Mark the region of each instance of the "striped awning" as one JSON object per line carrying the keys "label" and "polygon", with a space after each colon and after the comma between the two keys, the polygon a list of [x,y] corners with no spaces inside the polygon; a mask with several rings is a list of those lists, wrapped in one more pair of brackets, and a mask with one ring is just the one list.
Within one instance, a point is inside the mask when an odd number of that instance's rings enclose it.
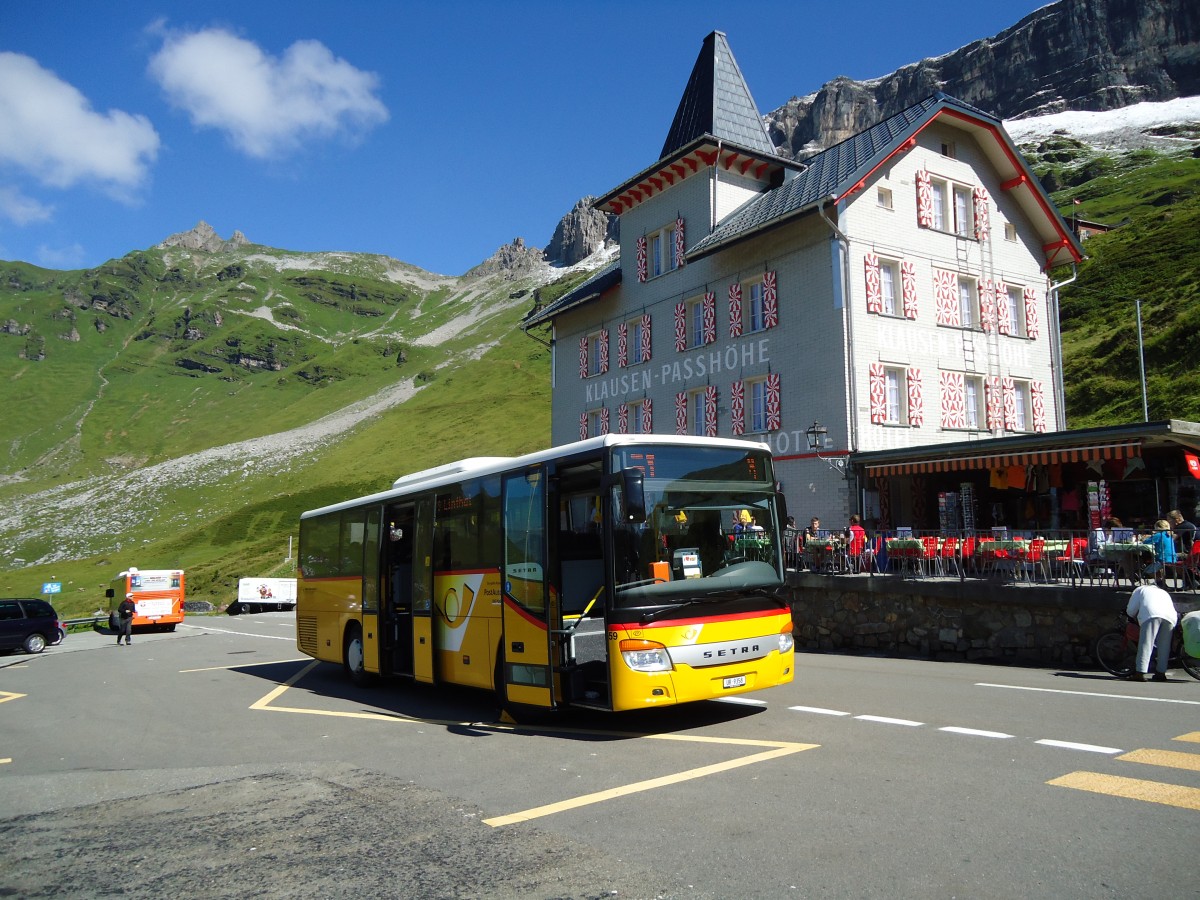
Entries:
{"label": "striped awning", "polygon": [[968,470],[988,470],[1018,466],[1045,465],[1115,459],[1129,459],[1140,455],[1141,441],[1126,442],[1000,453],[985,453],[865,465],[865,474],[869,477],[879,477]]}

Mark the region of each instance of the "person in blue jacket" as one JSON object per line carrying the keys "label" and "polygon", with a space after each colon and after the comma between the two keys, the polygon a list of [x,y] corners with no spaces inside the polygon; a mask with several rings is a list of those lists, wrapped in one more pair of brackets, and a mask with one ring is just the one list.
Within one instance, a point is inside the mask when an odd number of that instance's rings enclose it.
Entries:
{"label": "person in blue jacket", "polygon": [[1144,540],[1143,543],[1152,547],[1154,551],[1154,559],[1146,568],[1144,572],[1146,576],[1159,576],[1158,573],[1162,572],[1166,565],[1176,563],[1176,556],[1175,545],[1170,523],[1161,519],[1155,523],[1153,534]]}

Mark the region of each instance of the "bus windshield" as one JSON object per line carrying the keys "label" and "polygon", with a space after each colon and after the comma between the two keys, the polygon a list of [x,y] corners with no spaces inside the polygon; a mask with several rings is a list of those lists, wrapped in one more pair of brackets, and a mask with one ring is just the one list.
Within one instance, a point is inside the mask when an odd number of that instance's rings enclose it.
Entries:
{"label": "bus windshield", "polygon": [[614,449],[613,471],[637,470],[643,475],[646,521],[629,521],[621,494],[623,486],[615,486],[611,504],[615,569],[615,606],[628,608],[687,600],[703,592],[777,587],[781,582],[781,541],[777,523],[773,472],[769,453],[755,449],[661,445]]}

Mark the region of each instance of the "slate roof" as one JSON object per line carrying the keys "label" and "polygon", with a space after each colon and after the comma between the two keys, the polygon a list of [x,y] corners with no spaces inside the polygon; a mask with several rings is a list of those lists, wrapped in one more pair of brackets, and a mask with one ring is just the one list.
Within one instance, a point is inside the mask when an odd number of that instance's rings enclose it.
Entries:
{"label": "slate roof", "polygon": [[660,154],[660,159],[665,158],[701,136],[710,135],[761,153],[775,155],[776,151],[723,31],[714,31],[705,38]]}
{"label": "slate roof", "polygon": [[974,116],[981,117],[999,126],[1000,122],[990,115],[945,94],[937,93],[889,118],[807,160],[807,168],[777,188],[752,199],[718,226],[711,234],[695,244],[688,254],[689,259],[698,258],[765,227],[783,222],[849,190],[925,124],[940,108],[955,107]]}

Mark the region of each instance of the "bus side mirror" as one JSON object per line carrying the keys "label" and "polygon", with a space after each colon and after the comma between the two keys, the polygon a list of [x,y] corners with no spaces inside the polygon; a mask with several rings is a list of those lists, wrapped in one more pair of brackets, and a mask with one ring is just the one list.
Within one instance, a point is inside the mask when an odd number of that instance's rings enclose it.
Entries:
{"label": "bus side mirror", "polygon": [[778,491],[775,496],[779,522],[786,523],[788,518],[786,499],[783,491]]}
{"label": "bus side mirror", "polygon": [[630,523],[644,523],[646,519],[646,510],[644,486],[644,475],[640,470],[632,469],[622,470],[623,520]]}

